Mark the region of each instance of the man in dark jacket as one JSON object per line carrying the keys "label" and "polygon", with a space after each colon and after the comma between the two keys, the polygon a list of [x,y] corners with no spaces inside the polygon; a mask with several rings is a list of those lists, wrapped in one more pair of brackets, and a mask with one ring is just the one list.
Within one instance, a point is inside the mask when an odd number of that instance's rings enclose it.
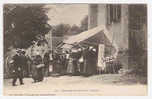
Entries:
{"label": "man in dark jacket", "polygon": [[13,78],[12,85],[15,86],[16,86],[16,82],[19,77],[19,81],[21,85],[25,84],[23,82],[23,68],[25,60],[24,61],[24,56],[22,54],[24,53],[20,50],[18,50],[17,53],[13,58],[14,62],[13,69]]}

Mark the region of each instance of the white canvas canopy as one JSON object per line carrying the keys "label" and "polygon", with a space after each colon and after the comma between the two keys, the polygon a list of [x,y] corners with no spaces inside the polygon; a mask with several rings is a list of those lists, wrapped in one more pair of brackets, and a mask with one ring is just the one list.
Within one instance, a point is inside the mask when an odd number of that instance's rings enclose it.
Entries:
{"label": "white canvas canopy", "polygon": [[64,43],[69,44],[73,44],[78,43],[87,39],[102,31],[104,30],[103,27],[99,26],[98,27],[91,29],[87,31],[85,31],[77,35],[72,36],[68,37],[65,41],[64,39]]}
{"label": "white canvas canopy", "polygon": [[116,50],[116,53],[117,55],[118,47],[115,41],[114,41],[111,33],[109,33],[104,25],[99,25],[101,26],[98,26],[94,28],[87,31],[85,31],[79,34],[72,36],[69,37],[62,42],[66,43],[61,47],[66,49],[69,48],[69,49],[72,48],[71,44],[76,44],[80,43],[80,42],[85,40],[97,34],[98,33],[104,33],[105,35],[113,46],[114,46]]}

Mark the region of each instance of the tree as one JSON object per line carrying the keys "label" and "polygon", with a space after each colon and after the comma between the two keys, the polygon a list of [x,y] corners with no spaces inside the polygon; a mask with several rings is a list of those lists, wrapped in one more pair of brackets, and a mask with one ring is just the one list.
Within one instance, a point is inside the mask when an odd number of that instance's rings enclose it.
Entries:
{"label": "tree", "polygon": [[85,16],[83,20],[81,22],[81,26],[79,26],[75,25],[75,24],[71,26],[68,24],[64,24],[62,23],[57,25],[53,27],[52,32],[53,36],[61,37],[65,35],[75,35],[87,30],[88,30],[88,16]]}
{"label": "tree", "polygon": [[47,15],[46,14],[48,10],[49,9],[44,8],[44,5],[36,4],[38,5],[33,5],[27,4],[29,5],[23,5],[8,4],[4,5],[4,50],[6,50],[11,46],[15,47],[16,48],[28,48],[31,44],[32,46],[32,42],[38,40],[37,36],[43,36],[50,31],[51,27],[51,26],[47,24],[47,22],[49,19]]}
{"label": "tree", "polygon": [[68,34],[68,33],[71,28],[72,27],[68,24],[60,24],[55,26],[54,26],[52,30],[53,37],[54,36],[61,37]]}
{"label": "tree", "polygon": [[81,32],[81,28],[78,26],[74,24],[74,26],[73,24],[68,34],[71,35],[75,35],[80,33]]}
{"label": "tree", "polygon": [[83,20],[81,22],[81,27],[80,27],[82,32],[88,30],[88,16],[85,16]]}

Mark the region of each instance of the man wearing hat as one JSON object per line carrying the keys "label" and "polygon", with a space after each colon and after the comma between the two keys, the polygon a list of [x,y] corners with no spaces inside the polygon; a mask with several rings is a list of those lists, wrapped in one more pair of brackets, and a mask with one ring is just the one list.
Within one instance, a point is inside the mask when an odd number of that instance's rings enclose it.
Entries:
{"label": "man wearing hat", "polygon": [[17,50],[17,52],[15,56],[13,58],[14,62],[13,69],[13,78],[12,85],[15,86],[16,86],[16,82],[18,78],[21,86],[22,85],[24,84],[23,81],[23,62],[24,64],[23,55],[21,54],[25,53],[21,50]]}

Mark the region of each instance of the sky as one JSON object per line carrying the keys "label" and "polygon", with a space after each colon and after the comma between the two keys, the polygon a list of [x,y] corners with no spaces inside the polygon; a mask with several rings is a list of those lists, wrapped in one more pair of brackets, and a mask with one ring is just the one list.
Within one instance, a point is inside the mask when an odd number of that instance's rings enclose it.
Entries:
{"label": "sky", "polygon": [[71,26],[75,24],[76,25],[80,26],[80,23],[83,18],[87,15],[88,15],[88,5],[86,4],[52,4],[50,5],[46,5],[46,8],[50,8],[50,10],[48,12],[48,17],[51,19],[47,22],[51,25],[56,25],[62,23],[66,24],[70,24]]}

